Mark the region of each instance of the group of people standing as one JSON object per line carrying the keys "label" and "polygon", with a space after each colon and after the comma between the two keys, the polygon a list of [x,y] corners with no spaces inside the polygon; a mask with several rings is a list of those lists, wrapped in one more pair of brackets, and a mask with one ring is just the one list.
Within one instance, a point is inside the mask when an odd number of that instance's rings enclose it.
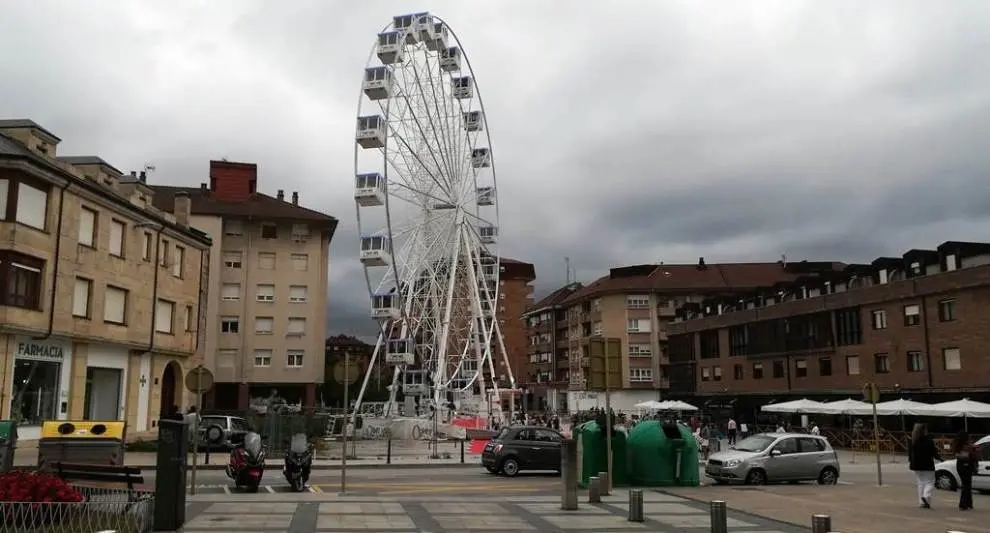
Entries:
{"label": "group of people standing", "polygon": [[[941,454],[932,437],[928,434],[926,424],[916,423],[913,428],[909,453],[909,469],[915,473],[920,508],[930,509],[936,481],[936,463],[942,461]],[[957,434],[952,443],[951,451],[956,462],[956,469],[960,482],[960,497],[958,506],[960,510],[969,510],[973,509],[972,486],[972,478],[978,466],[980,457],[968,433],[964,431]]]}

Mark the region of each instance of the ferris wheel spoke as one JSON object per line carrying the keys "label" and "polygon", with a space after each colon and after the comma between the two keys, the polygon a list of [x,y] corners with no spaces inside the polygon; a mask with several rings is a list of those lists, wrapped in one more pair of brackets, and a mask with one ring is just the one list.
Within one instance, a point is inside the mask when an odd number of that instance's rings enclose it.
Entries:
{"label": "ferris wheel spoke", "polygon": [[[424,108],[429,109],[432,100],[433,109],[436,113],[435,121],[433,113],[427,112],[426,114],[429,119],[432,135],[443,160],[448,178],[447,183],[455,190],[459,175],[455,167],[451,164],[450,155],[453,147],[450,142],[450,114],[448,108],[441,109],[436,98],[436,84],[432,75],[428,77],[430,89],[429,96],[419,72],[420,70],[415,63],[411,64],[418,95]],[[424,70],[431,73],[430,54],[425,54],[424,59]],[[439,72],[439,63],[436,68]],[[442,134],[437,134],[439,129]]]}
{"label": "ferris wheel spoke", "polygon": [[[449,195],[449,191],[445,183],[442,182],[440,177],[430,169],[429,165],[424,162],[418,151],[413,149],[409,142],[402,134],[397,127],[390,122],[389,127],[390,135],[398,141],[400,146],[406,150],[401,153],[404,159],[408,156],[415,160],[418,165],[414,165],[407,163],[407,168],[416,168],[426,173],[429,178],[431,178],[436,186]],[[403,175],[403,178],[412,177]]]}
{"label": "ferris wheel spoke", "polygon": [[[433,138],[437,138],[433,129],[433,120],[428,111],[424,114],[429,122],[428,127],[424,125],[416,111],[416,94],[420,91],[410,91],[408,86],[404,86],[399,93],[402,104],[402,112],[399,123],[406,126],[411,122],[414,126],[420,143],[425,144],[428,154],[434,165],[432,174],[436,175],[438,183],[443,182],[449,190],[450,184],[450,178],[437,157],[437,153],[443,151],[438,142],[435,147],[429,144],[430,135],[427,134],[427,129],[431,130]],[[402,70],[409,69],[413,70],[413,78],[416,77],[415,61],[409,61],[408,66],[404,66]],[[411,80],[406,80],[407,76],[403,74],[402,79],[408,84]]]}

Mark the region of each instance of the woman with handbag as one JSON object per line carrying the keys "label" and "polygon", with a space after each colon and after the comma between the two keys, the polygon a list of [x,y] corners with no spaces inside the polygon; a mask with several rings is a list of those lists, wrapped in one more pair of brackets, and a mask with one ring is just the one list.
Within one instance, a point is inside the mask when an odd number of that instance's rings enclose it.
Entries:
{"label": "woman with handbag", "polygon": [[960,491],[959,510],[970,510],[973,508],[972,489],[972,478],[978,466],[979,458],[976,448],[972,443],[967,432],[964,431],[957,434],[953,443],[953,451],[956,461],[956,469],[960,479]]}

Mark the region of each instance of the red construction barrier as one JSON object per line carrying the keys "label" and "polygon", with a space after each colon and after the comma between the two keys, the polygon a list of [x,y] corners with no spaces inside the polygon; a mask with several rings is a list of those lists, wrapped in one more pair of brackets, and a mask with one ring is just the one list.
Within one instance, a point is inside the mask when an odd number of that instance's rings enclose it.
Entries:
{"label": "red construction barrier", "polygon": [[479,455],[483,453],[484,448],[488,441],[484,439],[475,439],[470,442],[469,449],[468,453],[475,455]]}

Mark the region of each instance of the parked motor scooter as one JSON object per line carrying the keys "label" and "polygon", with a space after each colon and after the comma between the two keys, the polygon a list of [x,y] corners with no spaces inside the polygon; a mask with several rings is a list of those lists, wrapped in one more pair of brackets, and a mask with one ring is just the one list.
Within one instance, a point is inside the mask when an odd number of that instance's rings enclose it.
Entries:
{"label": "parked motor scooter", "polygon": [[308,484],[313,460],[312,448],[308,442],[305,433],[296,433],[291,439],[289,448],[285,454],[283,472],[286,480],[293,491],[300,492],[304,490]]}
{"label": "parked motor scooter", "polygon": [[264,472],[266,455],[261,436],[254,432],[249,432],[239,438],[231,452],[226,471],[228,477],[234,481],[236,488],[244,487],[250,492],[257,492]]}

